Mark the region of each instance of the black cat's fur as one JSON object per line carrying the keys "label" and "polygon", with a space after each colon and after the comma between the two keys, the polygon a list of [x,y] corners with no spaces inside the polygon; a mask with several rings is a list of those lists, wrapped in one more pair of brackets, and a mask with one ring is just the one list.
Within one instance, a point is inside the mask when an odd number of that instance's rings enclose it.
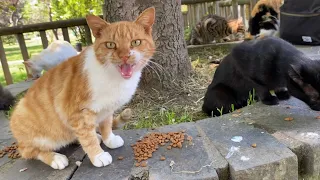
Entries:
{"label": "black cat's fur", "polygon": [[[268,105],[277,105],[279,100],[289,99],[291,95],[305,102],[311,109],[320,111],[320,61],[312,60],[289,43],[279,38],[269,36],[259,39],[243,42],[234,47],[231,52],[222,61],[215,72],[213,80],[209,86],[205,95],[202,110],[210,116],[218,116],[221,114],[217,109],[222,110],[222,114],[229,113],[232,105],[236,109],[246,106],[250,91],[254,89],[259,100]],[[275,90],[276,97],[270,94],[270,90]]]}
{"label": "black cat's fur", "polygon": [[10,107],[14,106],[15,100],[15,98],[13,96],[8,90],[4,89],[2,85],[0,83],[0,110],[4,110],[6,111],[10,110]]}

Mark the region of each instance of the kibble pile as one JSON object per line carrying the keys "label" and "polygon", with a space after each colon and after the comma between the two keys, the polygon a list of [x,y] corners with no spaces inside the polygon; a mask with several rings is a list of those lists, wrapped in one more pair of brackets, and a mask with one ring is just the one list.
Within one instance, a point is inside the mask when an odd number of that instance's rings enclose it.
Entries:
{"label": "kibble pile", "polygon": [[[135,158],[135,160],[137,160],[136,166],[140,166],[145,167],[147,163],[143,160],[146,160],[152,157],[153,152],[154,152],[160,147],[158,146],[163,146],[167,145],[166,147],[169,151],[173,148],[182,148],[182,143],[184,142],[185,138],[185,131],[182,131],[178,132],[172,132],[166,133],[154,132],[147,135],[143,137],[143,139],[137,141],[136,144],[131,145],[133,149]],[[187,139],[188,141],[192,141],[192,137],[188,135]],[[165,156],[161,156],[158,160],[165,160]]]}
{"label": "kibble pile", "polygon": [[8,155],[8,157],[14,159],[19,158],[21,157],[17,149],[18,147],[14,141],[11,146],[5,147],[4,149],[0,150],[0,158],[4,157],[7,153]]}

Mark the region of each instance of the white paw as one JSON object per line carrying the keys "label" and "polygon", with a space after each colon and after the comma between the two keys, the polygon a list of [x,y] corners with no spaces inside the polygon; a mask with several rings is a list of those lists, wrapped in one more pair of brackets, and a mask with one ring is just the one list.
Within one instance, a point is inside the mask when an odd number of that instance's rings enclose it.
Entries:
{"label": "white paw", "polygon": [[114,135],[111,131],[111,134],[110,134],[108,139],[104,141],[104,143],[108,148],[113,149],[118,148],[124,145],[124,140],[118,135]]}
{"label": "white paw", "polygon": [[68,166],[68,158],[64,155],[57,153],[56,152],[53,158],[53,162],[52,160],[51,165],[52,168],[61,170]]}
{"label": "white paw", "polygon": [[106,166],[112,163],[112,156],[107,152],[103,152],[99,154],[94,157],[94,160],[93,165],[97,167],[101,167]]}
{"label": "white paw", "polygon": [[99,134],[97,134],[97,137],[99,141],[99,144],[101,144],[102,140],[102,136]]}

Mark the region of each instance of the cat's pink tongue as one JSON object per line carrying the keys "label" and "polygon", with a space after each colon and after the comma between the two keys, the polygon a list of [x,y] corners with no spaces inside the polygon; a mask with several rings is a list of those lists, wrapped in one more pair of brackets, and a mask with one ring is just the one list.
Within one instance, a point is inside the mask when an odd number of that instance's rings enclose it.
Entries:
{"label": "cat's pink tongue", "polygon": [[123,78],[127,79],[131,77],[132,75],[133,70],[132,65],[125,63],[120,66],[120,71]]}

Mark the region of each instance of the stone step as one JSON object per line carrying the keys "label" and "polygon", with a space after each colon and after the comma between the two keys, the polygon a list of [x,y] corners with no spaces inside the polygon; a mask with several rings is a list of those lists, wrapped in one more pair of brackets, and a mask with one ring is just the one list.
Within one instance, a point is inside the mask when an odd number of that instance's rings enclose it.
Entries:
{"label": "stone step", "polygon": [[[211,179],[215,180],[228,178],[228,164],[213,145],[199,135],[199,131],[195,128],[194,123],[185,123],[173,126],[166,126],[152,131],[145,130],[147,129],[132,131],[115,131],[115,133],[123,137],[125,142],[124,146],[117,149],[111,150],[103,146],[105,150],[111,154],[113,158],[113,163],[107,167],[99,168],[94,167],[88,159],[87,157],[71,179],[84,179],[88,178],[95,179],[141,179],[145,178],[150,179]],[[185,130],[187,134],[193,137],[192,145],[185,142],[182,149],[174,148],[170,150],[165,149],[168,146],[160,146],[158,150],[153,153],[153,157],[147,160],[147,168],[135,167],[135,162],[132,148],[130,145],[134,143],[148,133],[153,132],[171,132]],[[166,160],[160,162],[160,156],[165,156]],[[117,156],[124,156],[123,160],[117,160]],[[170,163],[175,162],[171,170]]]}
{"label": "stone step", "polygon": [[16,96],[21,93],[28,90],[32,85],[34,81],[30,80],[32,81],[26,81],[18,83],[13,84],[6,86],[5,85],[5,89],[7,89],[11,92],[13,96]]}
{"label": "stone step", "polygon": [[[312,110],[308,106],[298,99],[292,97],[287,101],[282,101],[278,106],[269,106],[259,103],[242,109],[242,113],[239,114],[238,120],[243,122],[252,124],[256,127],[263,128],[284,144],[297,155],[299,163],[299,171],[302,178],[307,179],[320,179],[320,113]],[[288,117],[294,118],[292,121],[284,121]]]}
{"label": "stone step", "polygon": [[[196,122],[197,126],[201,128],[204,135],[210,139],[210,140],[225,158],[229,162],[230,177],[231,179],[242,180],[266,179],[293,180],[298,179],[298,167],[297,158],[295,154],[283,144],[277,141],[274,137],[262,130],[249,125],[237,122],[236,119],[231,119],[227,116],[223,116],[218,118],[213,118]],[[256,144],[256,148],[252,147],[252,144]]]}

